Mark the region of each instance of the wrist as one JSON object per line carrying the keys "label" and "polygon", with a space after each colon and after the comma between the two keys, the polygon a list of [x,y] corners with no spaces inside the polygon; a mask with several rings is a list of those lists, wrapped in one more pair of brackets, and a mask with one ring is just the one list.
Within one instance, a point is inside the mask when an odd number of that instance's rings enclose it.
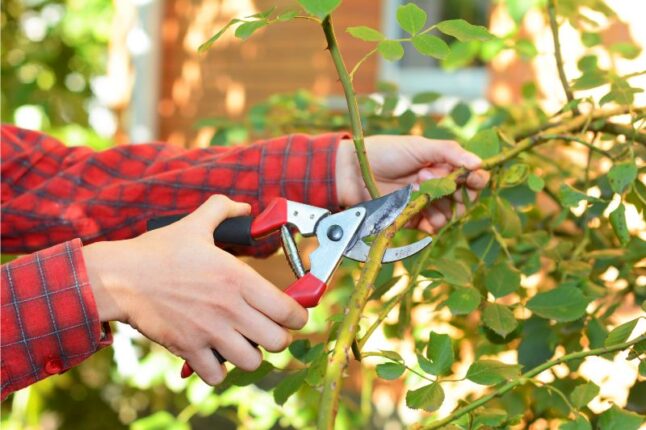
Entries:
{"label": "wrist", "polygon": [[125,305],[130,283],[126,280],[128,271],[127,265],[128,259],[126,241],[117,241],[113,242],[99,242],[82,247],[82,251],[88,276],[98,313],[101,322],[112,321],[128,322],[128,316]]}
{"label": "wrist", "polygon": [[335,178],[336,184],[337,199],[339,206],[344,207],[351,206],[361,201],[362,187],[361,174],[355,152],[354,144],[351,139],[341,139],[337,150]]}

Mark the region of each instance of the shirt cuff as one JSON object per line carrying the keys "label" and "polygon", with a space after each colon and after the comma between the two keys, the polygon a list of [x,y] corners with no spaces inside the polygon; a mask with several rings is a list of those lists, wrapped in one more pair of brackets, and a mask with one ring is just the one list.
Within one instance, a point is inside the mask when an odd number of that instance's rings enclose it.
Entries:
{"label": "shirt cuff", "polygon": [[2,363],[2,398],[17,390],[49,376],[63,372],[78,364],[100,349],[112,343],[112,334],[108,324],[101,324],[84,263],[81,239],[75,239],[20,258],[2,267],[2,337],[1,341]]}

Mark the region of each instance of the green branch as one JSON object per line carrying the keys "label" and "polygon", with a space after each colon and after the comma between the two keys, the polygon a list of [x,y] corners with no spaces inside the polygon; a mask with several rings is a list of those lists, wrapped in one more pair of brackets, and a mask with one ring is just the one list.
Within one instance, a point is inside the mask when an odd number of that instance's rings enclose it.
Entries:
{"label": "green branch", "polygon": [[[556,17],[555,4],[555,0],[548,0],[548,10],[549,22],[554,44],[554,53],[558,70],[558,74],[568,102],[570,102],[574,100],[573,92],[569,86],[564,70],[564,68],[558,30],[558,25]],[[574,106],[573,111],[578,114],[578,109]]]}
{"label": "green branch", "polygon": [[624,135],[628,141],[632,141],[631,140],[642,144],[646,144],[646,132],[628,126],[607,121],[599,127],[591,127],[595,130],[601,131],[607,133],[617,135]]}
{"label": "green branch", "polygon": [[578,351],[547,362],[523,374],[518,378],[508,382],[489,394],[480,398],[464,407],[459,409],[448,416],[429,425],[424,429],[429,430],[441,428],[455,420],[485,404],[494,398],[499,397],[518,386],[523,385],[535,376],[548,369],[560,364],[590,356],[598,356],[626,349],[631,346],[639,342],[646,340],[646,335],[642,335],[634,339],[634,340],[611,346],[598,348],[585,351]]}
{"label": "green branch", "polygon": [[350,117],[352,136],[361,171],[362,177],[368,191],[373,199],[380,196],[373,173],[370,168],[365,147],[364,136],[357,100],[352,84],[352,77],[348,72],[342,58],[337,42],[331,20],[331,16],[327,16],[322,22],[322,26],[331,56],[341,83],[347,103]]}
{"label": "green branch", "polygon": [[378,234],[371,246],[367,259],[349,302],[344,320],[339,328],[337,340],[326,370],[319,412],[318,429],[333,430],[342,384],[343,374],[350,360],[351,345],[356,336],[363,310],[374,287],[374,282],[378,274],[385,251],[396,232],[425,207],[429,201],[428,196],[424,194],[412,201],[389,227]]}

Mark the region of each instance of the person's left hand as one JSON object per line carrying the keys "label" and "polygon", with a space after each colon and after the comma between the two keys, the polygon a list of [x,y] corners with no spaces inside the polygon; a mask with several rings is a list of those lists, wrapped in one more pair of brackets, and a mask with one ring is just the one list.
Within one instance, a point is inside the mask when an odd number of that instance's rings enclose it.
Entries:
{"label": "person's left hand", "polygon": [[[473,200],[479,191],[485,187],[489,179],[489,173],[480,169],[481,161],[479,157],[463,148],[455,141],[433,140],[416,136],[379,135],[367,137],[365,143],[369,161],[381,194],[390,193],[409,184],[419,184],[430,179],[443,177],[459,167],[463,167],[471,171],[465,182],[469,199]],[[340,206],[351,206],[371,198],[364,184],[352,141],[344,139],[340,144],[337,152],[336,169],[337,196]],[[417,228],[430,233],[436,232],[452,218],[454,203],[457,216],[464,214],[465,208],[462,197],[462,190],[458,189],[452,197],[447,197],[434,201],[419,218]]]}

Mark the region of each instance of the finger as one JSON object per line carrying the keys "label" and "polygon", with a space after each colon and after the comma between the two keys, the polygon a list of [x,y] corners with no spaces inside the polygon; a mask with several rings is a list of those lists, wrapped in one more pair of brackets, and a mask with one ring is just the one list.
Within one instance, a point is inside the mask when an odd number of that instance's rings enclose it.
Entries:
{"label": "finger", "polygon": [[238,332],[234,330],[229,330],[215,334],[211,342],[213,346],[223,357],[236,366],[245,371],[253,371],[257,369],[262,362],[262,353]]}
{"label": "finger", "polygon": [[224,379],[226,377],[227,371],[225,366],[219,363],[212,350],[208,348],[203,348],[185,357],[188,363],[198,376],[206,383],[213,386],[221,383]]}
{"label": "finger", "polygon": [[423,218],[419,223],[417,228],[421,231],[425,232],[429,234],[433,234],[435,231],[429,221],[425,218]]}
{"label": "finger", "polygon": [[462,216],[466,212],[466,208],[464,204],[458,203],[456,205],[456,215],[458,218]]}
{"label": "finger", "polygon": [[271,352],[278,352],[283,350],[288,347],[291,342],[291,335],[289,331],[280,326],[250,306],[246,305],[242,312],[244,317],[236,325],[236,329],[247,338]]}
{"label": "finger", "polygon": [[242,296],[248,304],[280,325],[287,328],[294,329],[300,329],[306,324],[308,317],[307,310],[286,294],[247,266],[246,276],[249,278],[240,284],[244,286],[242,292]]}
{"label": "finger", "polygon": [[470,173],[469,174],[466,181],[467,187],[472,188],[470,189],[480,190],[484,188],[489,180],[490,176],[489,172],[482,170],[478,170]]}
{"label": "finger", "polygon": [[249,215],[251,207],[248,203],[235,202],[223,195],[212,195],[200,206],[181,221],[186,222],[197,222],[213,231],[223,220],[231,217]]}
{"label": "finger", "polygon": [[419,153],[425,162],[425,164],[433,164],[445,162],[457,167],[464,167],[470,170],[480,168],[482,160],[476,155],[462,148],[457,142],[448,140],[442,141],[436,140],[424,139],[423,145],[415,145],[413,150]]}
{"label": "finger", "polygon": [[450,199],[448,198],[442,198],[442,199],[435,201],[432,206],[433,207],[437,210],[439,210],[444,215],[447,220],[451,218],[453,214],[452,207],[452,203]]}
{"label": "finger", "polygon": [[447,223],[447,219],[442,212],[431,208],[427,210],[427,219],[435,231],[437,231],[443,227]]}
{"label": "finger", "polygon": [[[463,188],[459,188],[453,195],[453,197],[455,201],[460,203],[464,203]],[[476,198],[478,194],[478,192],[474,190],[467,188],[465,188],[468,198],[468,202],[473,202]]]}
{"label": "finger", "polygon": [[418,176],[420,183],[432,179],[441,178],[447,176],[451,171],[451,166],[444,164],[425,168],[420,170]]}

